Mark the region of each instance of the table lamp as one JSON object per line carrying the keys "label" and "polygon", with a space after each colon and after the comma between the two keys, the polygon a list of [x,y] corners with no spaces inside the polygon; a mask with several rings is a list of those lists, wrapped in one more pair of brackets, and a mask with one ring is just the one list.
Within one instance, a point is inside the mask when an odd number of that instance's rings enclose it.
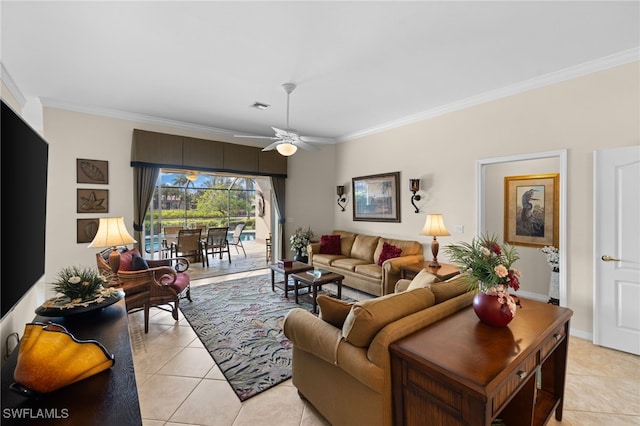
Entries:
{"label": "table lamp", "polygon": [[112,273],[117,276],[120,263],[120,254],[117,250],[117,246],[119,246],[136,243],[137,241],[131,237],[126,228],[123,217],[111,217],[109,218],[100,218],[98,230],[93,240],[88,247],[91,248],[102,248],[111,247],[112,251],[109,256],[109,263]]}
{"label": "table lamp", "polygon": [[443,221],[442,214],[428,214],[426,218],[425,224],[421,232],[422,235],[434,236],[431,244],[431,248],[433,256],[433,259],[429,265],[432,268],[440,268],[441,266],[437,260],[437,256],[439,249],[439,243],[436,237],[439,236],[448,236],[450,235],[445,226]]}

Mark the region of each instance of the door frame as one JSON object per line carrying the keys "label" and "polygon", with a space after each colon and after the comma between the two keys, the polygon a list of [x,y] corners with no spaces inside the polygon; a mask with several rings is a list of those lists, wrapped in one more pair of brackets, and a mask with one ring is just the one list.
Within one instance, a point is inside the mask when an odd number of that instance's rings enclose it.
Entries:
{"label": "door frame", "polygon": [[560,306],[568,307],[567,270],[567,181],[567,172],[568,168],[567,163],[567,149],[551,151],[491,158],[476,160],[476,228],[481,235],[485,230],[485,216],[484,218],[485,205],[484,200],[486,167],[494,164],[533,160],[549,158],[558,158],[559,164],[560,181],[559,208],[559,245],[562,249],[559,253],[559,268],[560,272],[559,281],[559,286]]}

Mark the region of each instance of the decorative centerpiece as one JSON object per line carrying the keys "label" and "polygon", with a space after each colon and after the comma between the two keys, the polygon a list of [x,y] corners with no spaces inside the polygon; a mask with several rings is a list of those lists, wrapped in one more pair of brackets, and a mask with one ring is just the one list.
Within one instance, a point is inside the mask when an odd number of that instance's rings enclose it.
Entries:
{"label": "decorative centerpiece", "polygon": [[463,268],[463,273],[469,284],[469,291],[477,290],[473,303],[473,309],[481,321],[490,325],[499,327],[506,326],[513,318],[520,303],[518,298],[509,294],[509,287],[515,291],[519,289],[521,272],[512,266],[520,258],[514,247],[509,245],[500,245],[495,236],[482,235],[478,238],[474,238],[471,243],[463,242],[447,246],[445,250],[451,262]]}
{"label": "decorative centerpiece", "polygon": [[551,268],[551,272],[549,292],[549,299],[548,303],[555,305],[559,305],[559,249],[553,246],[545,246],[539,250],[545,254],[547,262]]}
{"label": "decorative centerpiece", "polygon": [[107,306],[116,302],[124,296],[124,291],[113,287],[105,288],[104,284],[110,279],[101,274],[94,268],[73,266],[64,268],[58,272],[57,279],[53,284],[54,290],[62,295],[48,300],[35,311],[36,314],[44,316],[61,316],[89,311]]}
{"label": "decorative centerpiece", "polygon": [[295,231],[290,237],[291,251],[295,252],[293,260],[302,262],[307,263],[308,261],[307,251],[307,247],[311,240],[314,236],[314,234],[310,227],[306,230],[299,226]]}

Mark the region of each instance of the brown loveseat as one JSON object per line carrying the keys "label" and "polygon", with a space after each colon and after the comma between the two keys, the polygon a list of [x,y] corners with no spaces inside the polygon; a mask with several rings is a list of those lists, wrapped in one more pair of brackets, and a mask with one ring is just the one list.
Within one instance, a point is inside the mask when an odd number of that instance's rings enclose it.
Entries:
{"label": "brown loveseat", "polygon": [[[458,311],[472,304],[474,293],[467,292],[467,283],[457,276],[448,282],[431,284],[430,288],[424,287],[395,293],[350,305],[344,302],[325,296],[317,297],[320,308],[320,319],[304,309],[294,309],[285,317],[284,332],[293,345],[292,380],[300,395],[306,399],[334,426],[366,425],[371,426],[392,426],[392,391],[389,347],[391,343]],[[406,288],[409,281],[401,280],[398,285],[399,290]]]}
{"label": "brown loveseat", "polygon": [[[336,230],[331,234],[340,236],[339,254],[321,254],[321,243],[311,243],[307,249],[310,264],[317,268],[324,269],[340,274],[344,276],[343,285],[377,296],[393,293],[395,284],[400,278],[400,266],[424,261],[423,246],[418,241],[402,240],[353,233],[346,231]],[[385,260],[381,266],[377,264],[384,247],[385,243],[401,249],[400,256]]]}

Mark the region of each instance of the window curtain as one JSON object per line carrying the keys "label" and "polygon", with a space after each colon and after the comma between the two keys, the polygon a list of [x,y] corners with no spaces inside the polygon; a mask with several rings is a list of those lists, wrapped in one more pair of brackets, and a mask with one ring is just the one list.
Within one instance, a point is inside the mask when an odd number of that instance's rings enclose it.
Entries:
{"label": "window curtain", "polygon": [[280,219],[277,224],[280,237],[281,237],[280,251],[275,258],[284,258],[283,254],[285,249],[285,244],[286,240],[284,232],[284,225],[286,221],[285,214],[285,198],[286,192],[285,188],[286,178],[282,177],[271,177],[271,182],[275,197]]}
{"label": "window curtain", "polygon": [[135,166],[134,169],[134,237],[137,241],[136,246],[141,253],[145,253],[144,240],[144,232],[143,222],[150,203],[152,199],[155,186],[159,176],[160,168],[141,166]]}

